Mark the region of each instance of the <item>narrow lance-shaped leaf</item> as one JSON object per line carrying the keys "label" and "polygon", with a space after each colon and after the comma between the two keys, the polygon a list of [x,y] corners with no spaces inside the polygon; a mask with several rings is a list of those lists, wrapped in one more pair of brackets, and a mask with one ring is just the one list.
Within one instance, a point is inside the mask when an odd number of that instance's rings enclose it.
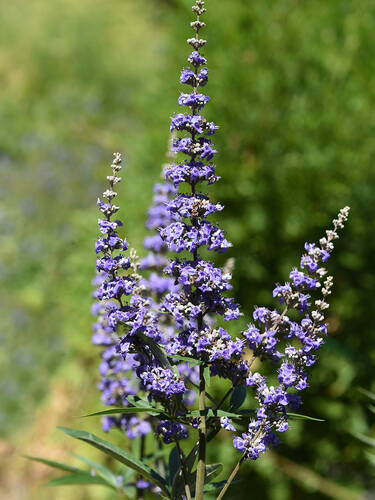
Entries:
{"label": "narrow lance-shaped leaf", "polygon": [[135,407],[115,408],[111,408],[88,414],[81,417],[83,418],[97,416],[108,415],[125,414],[125,415],[129,414],[142,413],[142,412],[151,413],[155,415],[162,413],[163,412],[152,407],[141,406],[139,407]]}
{"label": "narrow lance-shaped leaf", "polygon": [[301,414],[293,413],[288,412],[287,414],[289,418],[294,419],[310,420],[311,421],[324,422],[325,420]]}
{"label": "narrow lance-shaped leaf", "polygon": [[30,460],[39,462],[54,468],[65,471],[70,472],[86,472],[85,470],[55,461],[39,457],[26,455],[22,455],[26,458]]}
{"label": "narrow lance-shaped leaf", "polygon": [[73,438],[81,440],[97,448],[113,458],[136,471],[145,478],[161,488],[164,492],[168,494],[168,488],[165,479],[147,465],[142,462],[117,446],[94,435],[85,431],[84,431],[61,427],[57,427],[62,431]]}
{"label": "narrow lance-shaped leaf", "polygon": [[168,355],[169,358],[177,360],[186,362],[192,365],[193,366],[199,365],[203,363],[202,361],[186,356],[174,355]]}
{"label": "narrow lance-shaped leaf", "polygon": [[64,486],[71,485],[84,485],[82,484],[91,485],[102,485],[108,487],[112,489],[117,489],[113,485],[100,476],[98,475],[92,475],[87,472],[78,472],[59,477],[52,480],[45,484],[44,487]]}

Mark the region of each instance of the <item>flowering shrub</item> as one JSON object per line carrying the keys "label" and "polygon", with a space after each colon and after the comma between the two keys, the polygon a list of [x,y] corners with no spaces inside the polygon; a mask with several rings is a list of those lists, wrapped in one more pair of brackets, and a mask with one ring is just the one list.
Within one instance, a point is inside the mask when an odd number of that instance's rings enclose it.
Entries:
{"label": "flowering shrub", "polygon": [[[287,431],[289,418],[294,418],[301,403],[300,393],[308,386],[308,368],[316,363],[316,353],[324,343],[327,333],[326,312],[333,282],[324,266],[334,249],[334,242],[347,219],[350,208],[343,208],[318,243],[306,243],[299,266],[290,272],[289,281],[274,288],[275,310],[255,306],[250,324],[237,338],[228,331],[241,314],[239,307],[228,294],[231,289],[231,261],[219,269],[207,256],[213,253],[225,253],[231,246],[223,231],[211,218],[224,207],[202,193],[203,186],[218,182],[213,161],[217,152],[211,139],[218,127],[200,114],[210,98],[200,91],[208,82],[207,62],[201,52],[207,41],[198,36],[205,23],[200,20],[205,11],[204,2],[197,0],[192,8],[196,18],[191,24],[196,36],[187,40],[193,50],[188,58],[189,67],[182,69],[180,83],[192,88],[178,98],[178,104],[186,110],[171,117],[170,131],[172,135],[167,165],[163,169],[164,180],[155,185],[153,205],[149,208],[146,227],[153,232],[143,243],[149,254],[141,260],[117,231],[124,224],[115,218],[119,208],[114,202],[121,164],[121,154],[115,153],[108,179],[109,185],[97,203],[102,216],[98,222],[100,235],[95,246],[97,257],[93,313],[96,317],[92,342],[102,348],[100,369],[102,401],[109,408],[91,415],[103,415],[103,428],[107,433],[113,426],[125,433],[128,439],[140,441],[140,456],[136,457],[104,440],[83,431],[63,429],[67,434],[91,444],[128,466],[128,472],[119,476],[104,468],[92,465],[99,475],[92,476],[83,470],[70,470],[71,474],[61,479],[61,483],[96,482],[131,494],[135,487],[137,498],[143,498],[145,491],[165,498],[202,500],[206,492],[218,490],[218,500],[223,497],[245,459],[255,460],[270,447],[279,444],[278,434]],[[233,446],[239,453],[239,462],[227,480],[212,482],[222,469],[222,464],[206,464],[206,446],[222,429],[232,434]],[[208,382],[213,377],[229,380],[230,388],[218,403],[207,391]],[[271,364],[274,376],[268,380],[265,375],[252,369],[255,359]],[[146,435],[152,433],[157,438],[153,457],[146,451]],[[181,441],[197,433],[197,444],[184,452]],[[162,447],[172,443],[168,472],[165,468]],[[242,408],[248,393],[255,403],[251,408]]]}

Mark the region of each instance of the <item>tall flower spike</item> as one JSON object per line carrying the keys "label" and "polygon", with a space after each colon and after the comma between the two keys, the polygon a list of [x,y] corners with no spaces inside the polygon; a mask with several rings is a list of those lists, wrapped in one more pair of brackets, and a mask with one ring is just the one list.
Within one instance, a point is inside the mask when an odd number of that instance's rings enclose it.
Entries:
{"label": "tall flower spike", "polygon": [[97,271],[103,273],[103,282],[97,290],[96,295],[99,300],[110,301],[106,318],[108,325],[118,336],[117,350],[127,362],[132,356],[137,363],[135,372],[140,382],[142,388],[148,391],[149,398],[168,402],[172,395],[180,394],[185,391],[185,387],[179,376],[174,373],[168,366],[163,366],[163,361],[157,355],[153,346],[162,340],[158,322],[158,314],[153,310],[151,299],[145,295],[145,288],[141,283],[141,278],[138,273],[138,262],[135,252],[131,251],[131,259],[125,258],[121,251],[127,250],[127,243],[119,237],[116,231],[122,224],[119,220],[111,221],[112,216],[120,208],[111,204],[112,200],[117,194],[114,190],[114,185],[118,183],[120,179],[117,174],[121,168],[121,156],[116,152],[112,167],[113,175],[107,177],[110,187],[102,195],[108,202],[98,201],[99,209],[105,215],[105,219],[99,219],[99,229],[104,236],[96,242],[96,252],[103,255],[97,259]]}
{"label": "tall flower spike", "polygon": [[[316,362],[316,352],[322,345],[327,332],[325,313],[329,306],[326,300],[331,291],[333,279],[322,265],[329,259],[334,247],[333,241],[338,238],[338,230],[343,228],[349,213],[349,207],[344,207],[339,213],[337,218],[333,220],[333,230],[326,230],[326,236],[320,239],[318,244],[305,243],[306,252],[302,256],[299,270],[293,269],[289,276],[291,280],[283,285],[277,285],[273,291],[273,295],[283,307],[282,313],[277,310],[271,311],[264,307],[256,308],[253,315],[255,323],[250,325],[243,333],[254,356],[258,356],[263,359],[269,359],[278,364],[278,386],[268,386],[265,378],[258,373],[249,373],[246,384],[253,387],[256,392],[255,398],[259,404],[256,420],[252,420],[247,433],[235,438],[233,442],[234,446],[244,454],[245,458],[255,459],[266,450],[267,445],[276,443],[277,439],[272,431],[285,432],[288,428],[288,419],[287,410],[295,411],[300,404],[300,396],[291,390],[299,392],[307,387],[307,369]],[[283,339],[294,341],[294,345],[287,344],[282,353],[277,351],[275,346]],[[294,309],[301,318],[293,322],[288,316]],[[312,298],[314,292],[316,297]]]}
{"label": "tall flower spike", "polygon": [[[104,201],[98,200],[98,206],[105,218],[98,221],[100,231],[103,236],[97,240],[95,247],[98,256],[96,264],[98,274],[93,283],[98,287],[93,296],[99,301],[92,307],[92,312],[97,318],[94,327],[93,343],[102,346],[104,349],[101,355],[102,360],[99,368],[101,377],[99,388],[102,393],[102,402],[106,405],[127,406],[127,396],[136,394],[139,389],[139,385],[131,375],[138,364],[133,356],[124,361],[118,354],[116,348],[118,340],[117,317],[124,305],[124,298],[134,292],[136,284],[129,275],[121,277],[121,272],[126,271],[130,268],[130,262],[122,252],[127,250],[127,242],[119,237],[116,229],[123,225],[119,220],[111,221],[112,216],[120,209],[111,202],[118,195],[114,190],[115,185],[121,180],[118,174],[121,168],[121,155],[116,152],[111,166],[113,175],[106,176],[110,186],[103,194]],[[104,417],[103,422],[103,429],[107,431],[114,426],[118,427],[124,430],[129,438],[133,438],[151,431],[150,425],[133,417],[123,415],[115,418]]]}
{"label": "tall flower spike", "polygon": [[[169,262],[165,254],[169,250],[159,235],[159,231],[170,224],[174,219],[172,214],[167,208],[168,203],[176,193],[176,188],[169,182],[157,182],[153,189],[153,204],[148,208],[146,227],[155,234],[145,237],[144,246],[149,254],[140,262],[140,270],[149,272],[148,276],[141,281],[146,291],[151,297],[154,310],[159,312],[161,304],[166,293],[179,291],[173,278],[164,276],[163,270]],[[187,437],[187,430],[182,424],[175,422],[161,421],[156,430],[157,435],[161,437],[164,443],[168,443]],[[175,326],[173,317],[163,314],[159,314],[159,329],[161,333],[160,344],[167,345],[175,334]],[[179,374],[186,384],[199,383],[198,367],[189,367],[187,363],[180,362],[176,363]],[[195,399],[195,392],[187,389],[184,394],[183,403],[185,407],[193,405]],[[168,145],[167,160],[172,161],[176,155],[172,150],[172,145],[176,134],[172,134]],[[165,163],[162,167],[162,175],[167,165]]]}
{"label": "tall flower spike", "polygon": [[171,117],[170,131],[180,133],[173,143],[173,152],[186,157],[179,162],[172,162],[165,170],[166,180],[171,182],[177,187],[184,183],[191,187],[188,193],[178,193],[166,206],[174,221],[160,231],[160,235],[170,251],[191,253],[190,257],[173,260],[165,271],[174,278],[179,290],[168,294],[163,303],[164,310],[172,315],[180,332],[167,346],[169,354],[192,356],[210,365],[211,375],[219,375],[230,379],[236,383],[243,381],[246,370],[246,363],[242,361],[243,342],[237,338],[234,342],[224,328],[212,329],[207,318],[221,315],[226,322],[240,317],[238,306],[225,293],[231,289],[231,274],[202,259],[198,251],[205,246],[210,250],[220,253],[225,252],[231,245],[225,237],[223,230],[207,219],[224,208],[221,204],[212,202],[208,196],[200,191],[200,185],[205,181],[211,184],[218,181],[212,161],[217,152],[212,143],[211,138],[217,128],[213,122],[209,122],[200,112],[209,101],[209,97],[200,92],[208,80],[207,60],[199,53],[206,42],[197,35],[205,25],[199,17],[205,12],[204,2],[198,0],[192,8],[197,18],[191,24],[196,36],[187,40],[194,50],[187,59],[191,66],[183,69],[179,82],[192,88],[191,92],[181,94],[178,100],[179,105],[188,108],[189,112],[178,113]]}

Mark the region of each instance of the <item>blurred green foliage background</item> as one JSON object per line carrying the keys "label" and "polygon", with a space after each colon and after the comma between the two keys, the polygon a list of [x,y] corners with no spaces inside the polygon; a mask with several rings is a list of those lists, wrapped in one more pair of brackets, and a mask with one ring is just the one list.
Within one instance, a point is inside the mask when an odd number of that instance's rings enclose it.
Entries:
{"label": "blurred green foliage background", "polygon": [[[298,263],[304,241],[316,241],[341,206],[352,206],[350,220],[329,267],[336,280],[330,315],[330,336],[304,396],[304,413],[325,419],[324,423],[296,422],[277,452],[243,468],[244,482],[233,489],[232,499],[263,498],[268,500],[365,498],[374,494],[374,470],[366,459],[364,445],[351,436],[351,430],[371,435],[375,429],[358,386],[374,390],[375,341],[373,316],[375,284],[375,135],[375,6],[374,1],[260,0],[207,0],[206,33],[210,75],[208,117],[221,126],[214,140],[220,153],[217,163],[222,180],[210,192],[227,207],[219,218],[234,246],[229,255],[236,259],[234,293],[248,319],[253,305],[271,305],[272,286],[285,280],[291,267]],[[102,189],[113,150],[125,152],[127,166],[119,193],[127,239],[142,253],[145,213],[151,199],[152,184],[158,180],[167,142],[169,117],[176,109],[179,70],[186,62],[191,0],[52,0],[0,2],[0,278],[1,282],[0,363],[0,466],[0,497],[47,499],[49,494],[34,488],[41,478],[16,458],[20,450],[35,454],[42,442],[34,429],[43,430],[45,421],[58,415],[57,423],[63,425],[74,415],[99,407],[97,393],[97,353],[90,343],[91,280],[94,273],[93,243],[96,235],[96,198]],[[237,458],[225,437],[210,458],[224,460],[228,471]],[[74,490],[74,498],[109,499],[100,489]],[[63,446],[50,435],[43,436],[44,451]],[[76,425],[97,430],[99,422]],[[55,490],[58,500],[70,493]],[[13,475],[4,472],[13,464]]]}

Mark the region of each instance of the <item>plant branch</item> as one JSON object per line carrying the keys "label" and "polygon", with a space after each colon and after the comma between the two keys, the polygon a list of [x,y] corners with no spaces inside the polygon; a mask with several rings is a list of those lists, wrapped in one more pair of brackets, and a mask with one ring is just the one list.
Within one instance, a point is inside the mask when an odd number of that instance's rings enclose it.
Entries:
{"label": "plant branch", "polygon": [[244,460],[245,456],[246,455],[243,455],[233,470],[225,485],[224,486],[219,495],[217,498],[217,500],[221,500],[232,482],[238,472],[241,465]]}
{"label": "plant branch", "polygon": [[184,459],[181,448],[178,441],[176,441],[176,447],[178,451],[180,461],[182,476],[183,476],[185,491],[187,500],[192,500],[190,489],[187,478],[186,473],[184,461]]}
{"label": "plant branch", "polygon": [[200,367],[200,375],[199,398],[199,409],[202,413],[200,417],[200,424],[198,429],[199,437],[198,460],[197,470],[196,485],[196,500],[203,500],[203,493],[205,477],[206,467],[206,418],[203,414],[205,409],[205,388],[204,367],[202,364]]}
{"label": "plant branch", "polygon": [[[142,435],[140,439],[140,460],[142,461],[144,457],[145,453],[145,435]],[[144,489],[142,488],[138,488],[137,486],[136,491],[136,496],[137,500],[144,500]]]}

